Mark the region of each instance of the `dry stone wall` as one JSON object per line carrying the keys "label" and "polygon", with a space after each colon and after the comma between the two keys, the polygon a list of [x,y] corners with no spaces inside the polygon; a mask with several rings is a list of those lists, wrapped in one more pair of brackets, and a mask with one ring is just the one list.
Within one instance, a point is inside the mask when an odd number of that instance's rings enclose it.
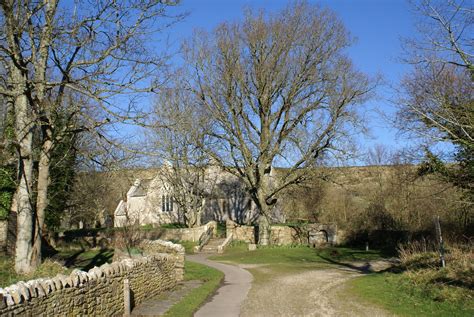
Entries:
{"label": "dry stone wall", "polygon": [[[270,241],[272,245],[310,244],[311,245],[333,245],[341,243],[338,237],[337,225],[333,224],[324,224],[315,223],[298,226],[280,225],[270,227]],[[255,226],[250,226],[240,225],[230,220],[227,220],[226,225],[226,236],[228,237],[232,234],[232,240],[237,241],[243,241],[252,244],[256,243],[255,240]]]}
{"label": "dry stone wall", "polygon": [[6,220],[0,220],[0,251],[4,251],[6,249],[7,243],[8,222],[7,220]]}
{"label": "dry stone wall", "polygon": [[[74,270],[69,276],[59,275],[53,278],[39,279],[18,283],[0,290],[0,316],[116,316],[124,313],[124,280],[128,278],[132,297],[132,305],[136,305],[148,298],[158,295],[166,290],[173,288],[182,277],[182,273],[177,273],[177,269],[182,269],[184,265],[184,250],[182,246],[162,241],[145,241],[146,256],[122,260],[91,269],[87,272],[78,270]],[[165,251],[170,253],[154,253]]]}
{"label": "dry stone wall", "polygon": [[144,251],[145,254],[150,254],[165,253],[171,255],[174,259],[175,266],[174,268],[176,281],[182,281],[184,277],[184,271],[185,251],[184,247],[178,244],[173,243],[168,241],[158,240],[153,241],[149,240],[145,240],[140,244],[140,248]]}
{"label": "dry stone wall", "polygon": [[229,237],[232,233],[232,240],[237,241],[243,241],[251,244],[255,243],[255,227],[253,226],[240,225],[236,223],[229,219],[226,222],[226,236]]}

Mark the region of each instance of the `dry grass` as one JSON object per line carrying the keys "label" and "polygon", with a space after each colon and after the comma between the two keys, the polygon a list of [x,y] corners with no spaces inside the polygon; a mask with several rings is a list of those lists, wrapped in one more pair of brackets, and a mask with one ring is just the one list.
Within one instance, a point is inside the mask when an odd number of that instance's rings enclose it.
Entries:
{"label": "dry grass", "polygon": [[471,244],[465,245],[450,245],[446,247],[446,267],[442,269],[439,254],[436,250],[436,246],[432,245],[428,245],[422,241],[417,241],[399,246],[399,255],[401,262],[401,267],[405,270],[404,274],[408,280],[416,289],[420,290],[428,296],[437,301],[464,301],[467,299],[474,299],[474,253]]}

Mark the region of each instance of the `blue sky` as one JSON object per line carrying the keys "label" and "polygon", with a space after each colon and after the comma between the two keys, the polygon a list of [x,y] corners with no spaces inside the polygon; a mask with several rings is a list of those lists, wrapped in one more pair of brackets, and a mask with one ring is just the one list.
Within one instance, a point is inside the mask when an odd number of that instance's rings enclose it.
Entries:
{"label": "blue sky", "polygon": [[[387,83],[395,85],[409,68],[399,61],[401,54],[400,38],[409,37],[415,35],[415,23],[413,13],[408,2],[404,0],[326,0],[324,1],[308,1],[331,9],[337,14],[351,33],[356,39],[356,43],[350,48],[348,52],[354,63],[360,70],[370,75],[381,74]],[[262,8],[268,11],[279,11],[287,5],[289,1],[279,0],[183,0],[178,10],[189,12],[189,16],[182,22],[172,27],[169,32],[171,41],[177,43],[191,36],[194,29],[198,28],[210,31],[220,23],[226,21],[238,21],[243,17],[242,9],[247,6],[258,9]],[[362,148],[368,148],[377,143],[384,144],[393,149],[404,147],[408,141],[399,136],[381,117],[376,110],[376,108],[390,116],[394,110],[389,101],[393,94],[387,84],[379,87],[377,91],[378,97],[365,104],[367,110],[366,114],[371,132],[369,137],[363,136],[358,140]]]}

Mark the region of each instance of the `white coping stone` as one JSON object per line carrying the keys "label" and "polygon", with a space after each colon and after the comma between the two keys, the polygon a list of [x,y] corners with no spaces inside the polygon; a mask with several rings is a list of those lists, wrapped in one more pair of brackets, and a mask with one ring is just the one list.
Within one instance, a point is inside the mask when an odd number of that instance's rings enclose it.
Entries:
{"label": "white coping stone", "polygon": [[38,297],[43,297],[47,294],[43,288],[41,284],[37,279],[34,284],[35,288],[36,288],[38,293]]}
{"label": "white coping stone", "polygon": [[56,276],[52,279],[52,281],[54,284],[55,289],[57,290],[61,290],[63,287],[61,280],[61,279],[58,275]]}
{"label": "white coping stone", "polygon": [[21,281],[17,283],[17,285],[19,289],[20,293],[24,298],[25,300],[29,300],[30,298],[30,292],[25,282],[23,281]]}
{"label": "white coping stone", "polygon": [[98,278],[94,269],[90,269],[87,273],[89,281],[93,281],[98,279]]}
{"label": "white coping stone", "polygon": [[40,282],[47,295],[48,294],[54,291],[54,284],[50,279],[46,279]]}
{"label": "white coping stone", "polygon": [[7,294],[4,294],[5,301],[8,307],[9,306],[14,306],[15,304],[15,303],[12,297],[9,293],[5,293]]}
{"label": "white coping stone", "polygon": [[27,281],[25,284],[29,290],[31,298],[35,298],[38,297],[38,294],[36,289],[33,283],[34,280],[29,280],[31,281]]}
{"label": "white coping stone", "polygon": [[70,275],[71,283],[72,281],[72,286],[76,286],[75,287],[79,285],[80,284],[80,280],[79,276],[77,272],[78,270],[76,269],[72,271]]}

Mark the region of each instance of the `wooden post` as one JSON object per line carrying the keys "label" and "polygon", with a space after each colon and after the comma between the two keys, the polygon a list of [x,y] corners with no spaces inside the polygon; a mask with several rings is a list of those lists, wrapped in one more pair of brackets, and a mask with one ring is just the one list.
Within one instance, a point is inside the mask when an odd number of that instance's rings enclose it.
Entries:
{"label": "wooden post", "polygon": [[439,252],[441,265],[443,268],[446,267],[444,252],[445,254],[444,245],[441,229],[440,222],[440,218],[438,215],[435,219],[435,224],[437,236],[439,244]]}
{"label": "wooden post", "polygon": [[128,279],[124,279],[124,315],[125,317],[129,317],[131,313],[130,296],[130,288],[129,281]]}

